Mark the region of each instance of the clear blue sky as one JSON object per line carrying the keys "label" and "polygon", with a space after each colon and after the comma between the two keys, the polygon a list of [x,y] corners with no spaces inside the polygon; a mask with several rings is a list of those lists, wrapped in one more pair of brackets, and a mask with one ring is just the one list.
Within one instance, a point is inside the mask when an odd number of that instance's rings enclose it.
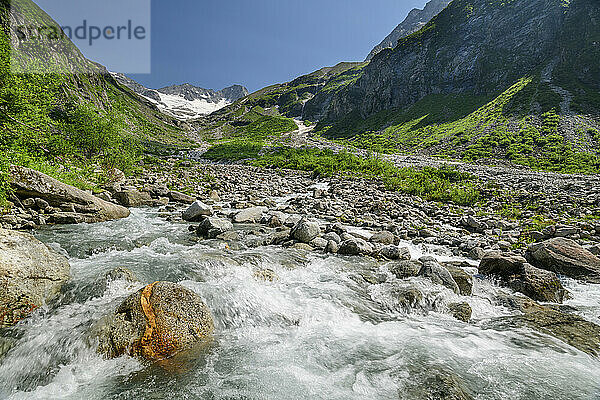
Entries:
{"label": "clear blue sky", "polygon": [[306,73],[344,61],[362,61],[373,47],[392,31],[395,26],[403,20],[412,8],[422,8],[427,0],[152,0],[152,73],[130,76],[144,85],[153,88],[188,82],[201,87],[219,89],[232,84],[241,84],[247,87],[251,92],[275,83],[284,82]]}

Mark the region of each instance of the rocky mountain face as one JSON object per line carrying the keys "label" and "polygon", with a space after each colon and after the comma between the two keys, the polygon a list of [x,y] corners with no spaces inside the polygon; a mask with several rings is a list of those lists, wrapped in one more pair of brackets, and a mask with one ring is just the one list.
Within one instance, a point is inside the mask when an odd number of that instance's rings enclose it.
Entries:
{"label": "rocky mountain face", "polygon": [[218,110],[248,95],[248,90],[244,87],[240,85],[234,85],[223,89],[219,91],[197,87],[188,83],[180,85],[174,85],[158,89],[149,89],[135,81],[124,75],[119,73],[113,73],[114,78],[135,92],[151,101],[163,112],[179,119],[184,120],[196,118],[202,115],[206,115]]}
{"label": "rocky mountain face", "polygon": [[591,87],[597,91],[600,84],[597,61],[600,56],[600,3],[594,0],[520,0],[504,1],[472,0],[455,0],[419,31],[400,40],[397,47],[380,51],[363,70],[361,76],[351,85],[346,86],[320,107],[311,107],[307,104],[305,117],[311,120],[336,120],[353,113],[364,118],[383,110],[407,108],[429,95],[460,95],[485,96],[505,90],[524,76],[539,74],[545,70],[545,77],[564,89],[568,85],[575,93],[588,93]]}
{"label": "rocky mountain face", "polygon": [[378,53],[382,50],[388,48],[394,48],[397,44],[399,40],[419,30],[448,5],[453,0],[432,0],[427,3],[423,9],[415,9],[411,10],[405,20],[401,23],[378,45],[371,51],[366,60],[369,61]]}

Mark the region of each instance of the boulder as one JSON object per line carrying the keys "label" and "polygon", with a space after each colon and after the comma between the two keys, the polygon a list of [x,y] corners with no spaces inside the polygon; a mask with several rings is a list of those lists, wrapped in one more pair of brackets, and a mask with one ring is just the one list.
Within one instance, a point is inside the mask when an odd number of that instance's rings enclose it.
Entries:
{"label": "boulder", "polygon": [[240,211],[232,218],[235,223],[257,223],[261,220],[263,213],[269,210],[265,207],[250,207],[252,208],[247,208]]}
{"label": "boulder", "polygon": [[189,222],[197,222],[201,220],[205,216],[213,216],[213,211],[212,207],[207,205],[200,201],[196,201],[190,205],[188,209],[185,210],[182,214],[182,219]]}
{"label": "boulder", "polygon": [[176,203],[189,204],[193,204],[196,199],[193,197],[177,191],[169,191],[167,195],[167,196],[170,200],[176,202]]}
{"label": "boulder", "polygon": [[536,301],[562,303],[568,293],[558,278],[554,273],[534,267],[527,263],[526,259],[519,256],[508,254],[503,254],[496,252],[492,252],[487,254],[482,260],[479,269],[480,273],[500,279],[501,283],[510,288],[527,296]]}
{"label": "boulder", "polygon": [[394,243],[395,237],[393,233],[386,231],[382,231],[376,233],[371,236],[370,241],[374,243],[378,243],[386,245],[389,245]]}
{"label": "boulder", "polygon": [[370,255],[373,251],[372,246],[364,240],[356,237],[355,237],[344,240],[339,247],[338,253],[344,255]]}
{"label": "boulder", "polygon": [[465,302],[459,303],[452,303],[447,306],[453,316],[455,319],[465,322],[470,322],[472,314],[472,309],[469,304]]}
{"label": "boulder", "polygon": [[127,207],[134,207],[149,206],[153,205],[153,201],[150,194],[147,192],[142,192],[136,189],[128,189],[114,193],[114,199],[120,204]]}
{"label": "boulder", "polygon": [[108,358],[114,358],[124,355],[128,355],[151,361],[157,361],[170,358],[180,352],[210,341],[214,330],[214,326],[211,313],[199,295],[184,287],[170,282],[155,282],[133,294],[123,301],[112,316],[108,317],[99,330],[99,343],[98,352]]}
{"label": "boulder", "polygon": [[320,233],[320,228],[318,223],[309,221],[302,219],[295,225],[291,231],[291,237],[296,240],[303,243],[310,243],[314,239],[318,237]]}
{"label": "boulder", "polygon": [[526,257],[530,264],[536,267],[550,271],[576,279],[583,280],[592,283],[600,283],[600,259],[589,251],[585,249],[572,240],[564,238],[554,238],[549,240],[531,245],[526,252]]}
{"label": "boulder", "polygon": [[197,232],[198,236],[204,237],[209,239],[213,239],[222,234],[229,231],[233,231],[233,224],[229,220],[221,218],[213,217],[205,217],[201,222],[197,228]]}
{"label": "boulder", "polygon": [[403,309],[408,310],[417,308],[423,301],[424,295],[417,287],[413,286],[407,287],[397,287],[393,288],[390,294],[397,302]]}
{"label": "boulder", "polygon": [[405,247],[401,247],[391,244],[383,247],[379,252],[381,256],[390,260],[410,260],[411,258],[410,250]]}
{"label": "boulder", "polygon": [[[472,276],[467,273],[459,264],[450,262],[446,263],[441,263],[448,271],[458,286],[460,291],[460,294],[464,296],[471,296],[473,287],[473,280]],[[465,265],[470,266],[469,263]]]}
{"label": "boulder", "polygon": [[62,286],[69,278],[70,266],[66,258],[56,253],[31,235],[24,233],[0,229],[0,328],[12,326],[38,308],[55,297],[59,292]]}
{"label": "boulder", "polygon": [[521,315],[503,317],[495,319],[486,324],[486,327],[494,329],[510,329],[526,327],[547,335],[552,336],[584,352],[593,356],[598,356],[600,353],[600,326],[588,321],[577,315],[565,313],[541,306]]}
{"label": "boulder", "polygon": [[422,266],[418,274],[418,276],[428,277],[434,284],[442,285],[448,288],[457,294],[459,294],[460,290],[457,284],[448,270],[441,265],[432,257],[428,256],[424,256],[419,259],[422,265]]}
{"label": "boulder", "polygon": [[395,262],[388,265],[389,271],[393,274],[399,279],[404,279],[412,277],[418,276],[420,270],[422,265],[419,261],[413,260],[402,260],[404,261]]}
{"label": "boulder", "polygon": [[[37,199],[43,199],[49,206],[58,207],[66,203],[73,203],[85,207],[88,212],[85,215],[84,221],[89,223],[100,222],[128,217],[130,214],[129,210],[121,206],[102,200],[91,194],[66,184],[39,172],[28,168],[17,166],[11,166],[10,170],[11,184],[14,189],[16,195],[21,198],[35,198],[38,205]],[[46,204],[39,202],[40,206]]]}

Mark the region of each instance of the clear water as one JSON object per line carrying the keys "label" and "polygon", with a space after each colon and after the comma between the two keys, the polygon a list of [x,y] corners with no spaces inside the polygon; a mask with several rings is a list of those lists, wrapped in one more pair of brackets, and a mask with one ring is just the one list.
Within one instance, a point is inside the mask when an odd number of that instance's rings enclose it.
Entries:
{"label": "clear water", "polygon": [[[549,337],[526,330],[502,331],[482,329],[480,322],[511,312],[488,301],[498,289],[487,282],[475,281],[475,296],[463,299],[424,280],[395,281],[381,264],[365,259],[321,256],[272,247],[233,252],[217,242],[197,242],[184,225],[160,219],[155,210],[135,210],[129,219],[101,224],[58,227],[37,233],[39,238],[70,258],[73,277],[59,301],[7,332],[17,343],[0,362],[0,399],[405,399],[419,398],[414,389],[428,384],[427,377],[440,370],[453,375],[478,399],[600,399],[600,361]],[[93,329],[98,320],[112,311],[124,297],[155,279],[178,282],[200,294],[214,314],[217,336],[213,346],[176,371],[144,364],[127,357],[106,361],[96,354]],[[576,297],[570,302],[595,322],[600,314],[600,288],[567,281]],[[424,304],[411,312],[400,308],[391,294],[396,286],[409,284],[418,286],[426,293]],[[463,324],[444,313],[446,303],[459,300],[471,303],[475,324]],[[118,266],[133,270],[142,283],[134,285],[118,281],[105,285],[102,275]],[[275,271],[279,279],[274,282],[258,281],[253,274],[264,267]],[[367,271],[388,278],[386,283],[368,284],[360,275]],[[424,249],[412,248],[413,253],[422,254]]]}

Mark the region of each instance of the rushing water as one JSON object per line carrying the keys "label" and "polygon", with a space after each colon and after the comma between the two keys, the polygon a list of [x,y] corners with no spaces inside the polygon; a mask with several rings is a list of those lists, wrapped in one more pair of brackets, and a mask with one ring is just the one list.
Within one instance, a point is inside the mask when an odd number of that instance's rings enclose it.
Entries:
{"label": "rushing water", "polygon": [[[409,282],[425,292],[425,305],[410,312],[399,307],[392,295],[394,287],[408,284],[394,279],[383,266],[367,259],[319,255],[273,247],[233,251],[217,241],[199,242],[188,232],[186,224],[167,222],[153,210],[135,210],[129,219],[101,224],[57,227],[37,233],[41,240],[71,258],[72,278],[58,301],[6,333],[16,344],[0,362],[0,399],[379,399],[420,398],[423,388],[437,383],[431,377],[448,376],[479,399],[600,399],[600,361],[551,338],[526,330],[485,330],[479,322],[512,312],[489,301],[498,288],[484,281],[475,280],[474,297],[461,298],[424,280],[414,278]],[[125,357],[106,361],[96,354],[93,332],[96,322],[115,308],[123,298],[147,283],[158,280],[176,281],[202,295],[213,314],[217,331],[215,343],[184,369],[172,372]],[[575,296],[571,302],[588,318],[597,322],[600,314],[600,288],[567,282]],[[468,301],[473,309],[474,324],[461,323],[444,312],[448,301]],[[118,266],[132,270],[142,283],[135,285],[122,281],[104,282],[103,276]],[[272,283],[255,279],[255,271],[267,268],[273,270],[279,278]],[[360,275],[370,271],[387,279],[386,283],[368,284]],[[412,247],[415,256],[424,250]]]}

